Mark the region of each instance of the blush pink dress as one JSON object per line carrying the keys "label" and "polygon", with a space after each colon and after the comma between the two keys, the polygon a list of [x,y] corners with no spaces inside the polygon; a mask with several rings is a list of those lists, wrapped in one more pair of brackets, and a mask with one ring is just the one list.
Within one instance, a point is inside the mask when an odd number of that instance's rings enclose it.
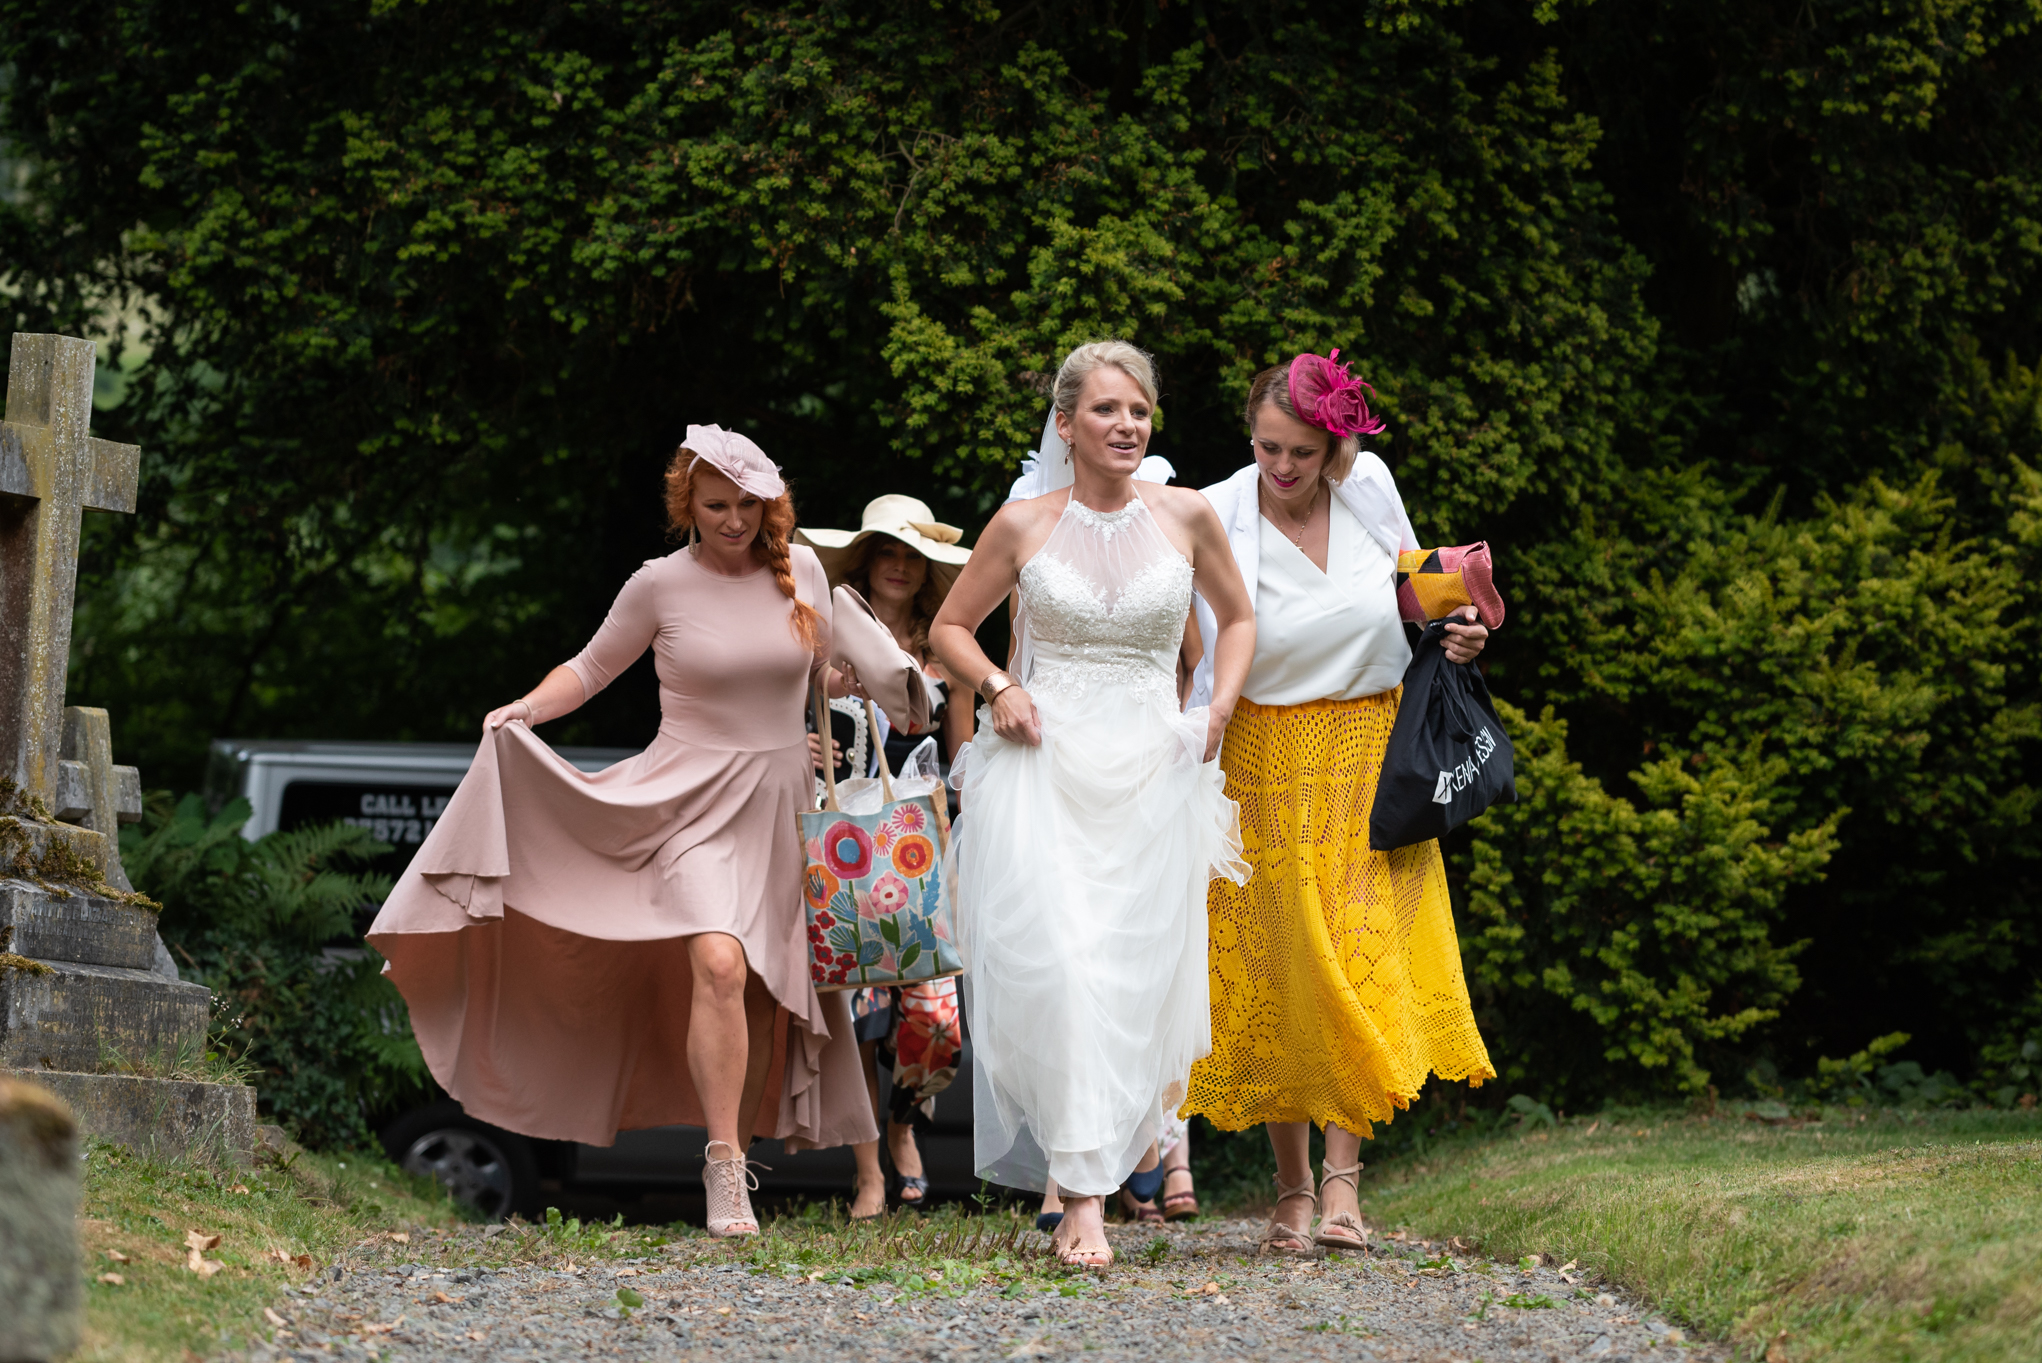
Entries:
{"label": "blush pink dress", "polygon": [[[789,604],[767,569],[736,579],[709,572],[685,550],[646,563],[627,583],[591,643],[569,663],[591,697],[652,647],[663,709],[658,735],[646,752],[592,775],[569,765],[520,722],[486,735],[472,767],[368,933],[409,1006],[414,1030],[434,1077],[472,1116],[527,1135],[609,1145],[619,1129],[704,1122],[685,1056],[692,984],[685,938],[709,931],[734,936],[779,1006],[772,1077],[750,1130],[804,1148],[873,1140],[878,1134],[861,1072],[846,994],[818,995],[811,985],[801,892],[804,859],[794,814],[813,802],[804,717],[809,684],[820,664],[792,633]],[[799,595],[829,622],[827,577],[813,551],[797,544],[790,552]]]}

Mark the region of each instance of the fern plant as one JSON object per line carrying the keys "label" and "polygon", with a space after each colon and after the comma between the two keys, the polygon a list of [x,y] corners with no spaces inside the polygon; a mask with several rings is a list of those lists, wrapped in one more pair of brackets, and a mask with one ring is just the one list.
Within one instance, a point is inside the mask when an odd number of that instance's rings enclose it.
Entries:
{"label": "fern plant", "polygon": [[147,799],[142,823],[122,830],[122,857],[133,882],[164,904],[160,931],[190,976],[214,991],[214,1019],[210,1047],[252,1071],[260,1107],[310,1146],[331,1148],[367,1144],[376,1118],[426,1091],[430,1082],[401,997],[381,973],[382,959],[352,935],[356,910],[388,894],[388,877],[351,868],[388,850],[361,828],[340,824],[272,833],[252,842],[241,835],[252,809],[239,799],[210,815],[195,794],[173,804],[165,793]]}

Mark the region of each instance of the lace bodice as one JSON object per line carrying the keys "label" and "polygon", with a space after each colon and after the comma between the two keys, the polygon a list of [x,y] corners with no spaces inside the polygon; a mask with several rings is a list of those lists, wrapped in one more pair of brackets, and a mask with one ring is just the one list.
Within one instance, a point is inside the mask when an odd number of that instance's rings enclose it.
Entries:
{"label": "lace bodice", "polygon": [[1138,495],[1117,512],[1101,513],[1070,499],[1045,545],[1023,567],[1019,576],[1022,683],[1036,696],[1075,696],[1094,686],[1108,685],[1175,706],[1176,663],[1192,595],[1193,568],[1168,540]]}

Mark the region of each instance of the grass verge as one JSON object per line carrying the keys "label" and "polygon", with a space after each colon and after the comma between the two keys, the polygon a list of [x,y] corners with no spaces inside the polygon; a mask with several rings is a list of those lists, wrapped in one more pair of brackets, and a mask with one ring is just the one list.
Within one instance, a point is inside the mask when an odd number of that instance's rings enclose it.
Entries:
{"label": "grass verge", "polygon": [[2042,1119],[2031,1113],[1837,1114],[1829,1121],[1768,1125],[1746,1120],[1651,1113],[1578,1118],[1538,1132],[1463,1144],[1369,1171],[1364,1212],[1385,1229],[1405,1226],[1435,1238],[1466,1237],[1494,1255],[1557,1254],[1643,1295],[1703,1332],[1735,1342],[1740,1357],[1783,1363],[1847,1360],[1934,1363],[2042,1359]]}
{"label": "grass verge", "polygon": [[[406,1236],[461,1219],[435,1184],[412,1178],[381,1159],[355,1154],[329,1157],[299,1153],[286,1164],[221,1173],[197,1164],[164,1165],[95,1140],[88,1149],[80,1233],[88,1280],[86,1334],[75,1359],[83,1362],[193,1359],[271,1333],[263,1310],[278,1300],[282,1286],[304,1282],[373,1234]],[[193,1270],[186,1236],[194,1232],[221,1240],[198,1257],[219,1267]]]}

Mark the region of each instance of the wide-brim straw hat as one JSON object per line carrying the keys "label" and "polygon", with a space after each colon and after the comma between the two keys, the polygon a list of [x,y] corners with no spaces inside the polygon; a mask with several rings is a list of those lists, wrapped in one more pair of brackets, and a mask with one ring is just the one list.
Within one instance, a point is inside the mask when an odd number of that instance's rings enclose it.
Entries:
{"label": "wide-brim straw hat", "polygon": [[860,527],[855,531],[801,527],[794,531],[794,541],[813,547],[833,586],[840,585],[862,542],[876,534],[888,535],[914,548],[928,560],[930,576],[941,594],[946,595],[971,553],[958,543],[963,534],[958,528],[936,521],[926,502],[898,493],[874,498],[865,506]]}

